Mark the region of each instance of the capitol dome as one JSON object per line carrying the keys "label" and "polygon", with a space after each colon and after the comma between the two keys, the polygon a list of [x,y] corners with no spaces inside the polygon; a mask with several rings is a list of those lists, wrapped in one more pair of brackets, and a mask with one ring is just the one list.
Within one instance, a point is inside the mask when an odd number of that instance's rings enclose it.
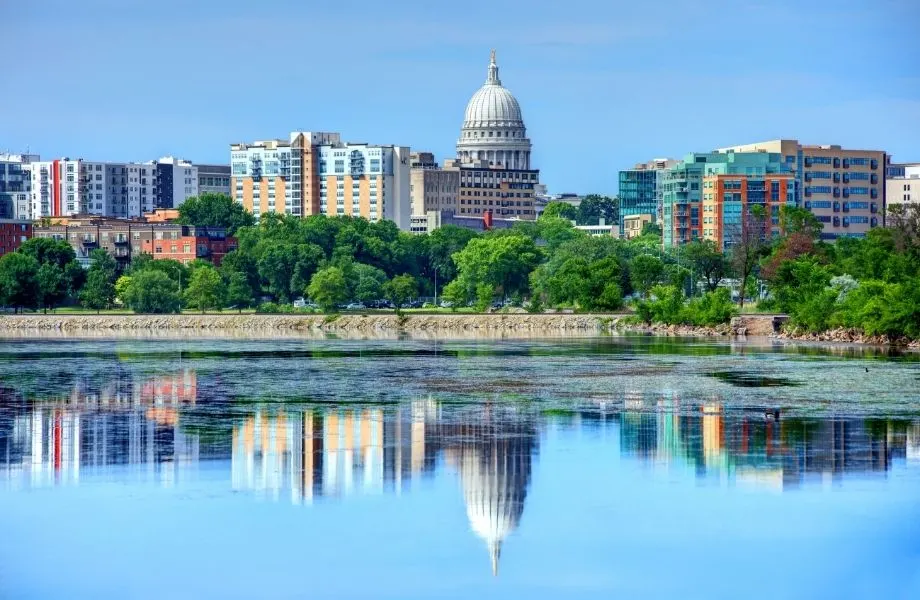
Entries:
{"label": "capitol dome", "polygon": [[511,169],[529,169],[531,144],[527,138],[520,105],[512,93],[503,87],[500,79],[494,49],[491,54],[486,83],[476,91],[467,104],[460,137],[457,144],[457,157],[461,162],[466,163],[482,160],[488,160],[490,166]]}

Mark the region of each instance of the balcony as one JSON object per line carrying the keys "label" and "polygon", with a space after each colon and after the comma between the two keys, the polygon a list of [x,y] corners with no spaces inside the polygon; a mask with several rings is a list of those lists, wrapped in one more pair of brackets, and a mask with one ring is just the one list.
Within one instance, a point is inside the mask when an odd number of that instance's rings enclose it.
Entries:
{"label": "balcony", "polygon": [[117,237],[113,240],[113,244],[116,246],[127,246],[131,243],[130,242],[127,237]]}
{"label": "balcony", "polygon": [[81,240],[82,247],[87,248],[98,248],[99,246],[98,241],[92,238],[85,238]]}

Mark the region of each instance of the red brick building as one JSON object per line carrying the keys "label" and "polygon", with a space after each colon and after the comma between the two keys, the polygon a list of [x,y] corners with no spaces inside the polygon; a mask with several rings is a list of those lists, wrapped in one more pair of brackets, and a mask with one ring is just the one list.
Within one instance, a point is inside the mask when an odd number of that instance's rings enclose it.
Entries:
{"label": "red brick building", "polygon": [[15,251],[23,242],[32,237],[33,231],[33,226],[30,221],[6,219],[0,219],[0,256]]}
{"label": "red brick building", "polygon": [[78,261],[85,266],[89,266],[91,251],[101,247],[114,256],[120,268],[126,267],[134,257],[148,253],[155,259],[173,259],[187,264],[197,259],[207,260],[218,266],[225,255],[237,247],[236,238],[226,236],[225,230],[221,228],[198,227],[168,223],[81,216],[68,218],[67,223],[48,226],[37,226],[34,230],[34,237],[46,237],[65,240],[74,248]]}

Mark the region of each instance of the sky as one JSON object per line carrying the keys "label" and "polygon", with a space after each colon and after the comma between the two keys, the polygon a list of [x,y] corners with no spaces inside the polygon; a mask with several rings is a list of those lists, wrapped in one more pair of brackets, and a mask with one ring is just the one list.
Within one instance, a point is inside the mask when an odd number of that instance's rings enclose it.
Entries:
{"label": "sky", "polygon": [[652,2],[613,0],[466,0],[462,2],[409,2],[298,0],[157,0],[149,3],[131,0],[0,0],[0,151],[30,151],[48,158],[67,156],[93,160],[146,161],[170,154],[201,163],[229,163],[229,143],[287,137],[292,130],[337,131],[348,141],[403,145],[434,152],[440,161],[453,156],[467,100],[485,80],[490,48],[496,48],[502,82],[519,100],[533,148],[533,160],[550,192],[616,193],[617,171],[656,157],[680,157],[689,152],[778,138],[887,151],[899,162],[920,161],[920,3],[916,0],[659,0]]}

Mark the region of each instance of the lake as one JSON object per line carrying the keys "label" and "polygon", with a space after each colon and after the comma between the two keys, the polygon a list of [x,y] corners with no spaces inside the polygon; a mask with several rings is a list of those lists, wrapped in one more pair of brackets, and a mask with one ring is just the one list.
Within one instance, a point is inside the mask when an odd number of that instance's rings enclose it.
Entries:
{"label": "lake", "polygon": [[867,349],[636,337],[511,340],[230,339],[66,337],[0,338],[0,597],[7,598],[777,598],[920,598],[920,363],[917,356]]}

